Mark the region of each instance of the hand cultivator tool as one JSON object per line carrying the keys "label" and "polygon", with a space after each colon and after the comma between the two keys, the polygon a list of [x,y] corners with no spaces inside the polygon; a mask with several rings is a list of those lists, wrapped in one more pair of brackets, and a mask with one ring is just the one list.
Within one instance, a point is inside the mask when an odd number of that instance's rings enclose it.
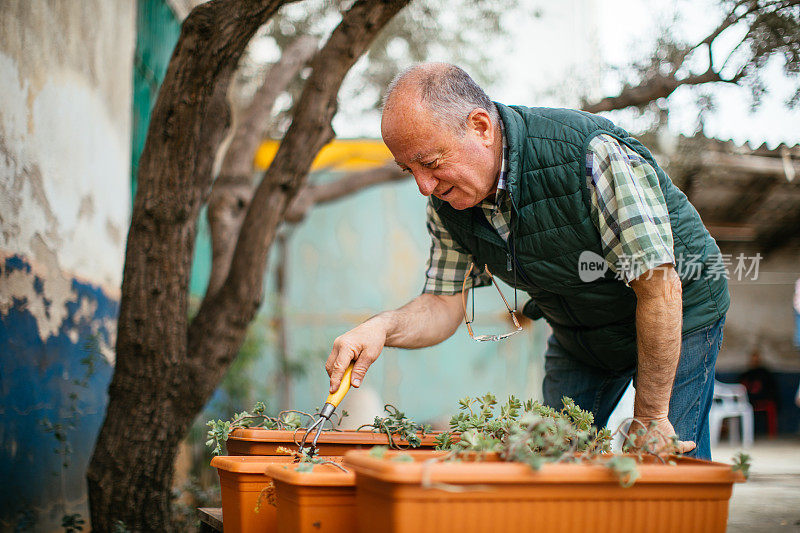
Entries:
{"label": "hand cultivator tool", "polygon": [[325,421],[330,421],[330,418],[351,387],[351,375],[355,363],[351,363],[346,370],[342,378],[341,384],[336,392],[329,394],[314,423],[310,425],[304,434],[299,446],[302,453],[305,448],[307,441],[312,433],[314,434],[310,450],[308,454],[313,457],[316,452],[316,445],[320,435],[323,430]]}

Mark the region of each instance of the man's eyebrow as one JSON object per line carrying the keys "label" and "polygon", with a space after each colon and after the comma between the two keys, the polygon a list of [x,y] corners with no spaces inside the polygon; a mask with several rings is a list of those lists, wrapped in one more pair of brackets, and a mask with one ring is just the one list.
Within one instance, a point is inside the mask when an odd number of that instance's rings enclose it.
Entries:
{"label": "man's eyebrow", "polygon": [[[423,152],[418,153],[411,158],[408,163],[412,163],[420,160],[435,156],[437,157],[441,154],[441,150],[434,150],[427,153],[421,153]],[[396,160],[395,159],[395,163],[402,168],[406,168],[408,166]]]}
{"label": "man's eyebrow", "polygon": [[408,163],[418,161],[422,159],[427,159],[435,155],[439,155],[440,154],[440,150],[432,150],[432,151],[425,153],[417,153]]}

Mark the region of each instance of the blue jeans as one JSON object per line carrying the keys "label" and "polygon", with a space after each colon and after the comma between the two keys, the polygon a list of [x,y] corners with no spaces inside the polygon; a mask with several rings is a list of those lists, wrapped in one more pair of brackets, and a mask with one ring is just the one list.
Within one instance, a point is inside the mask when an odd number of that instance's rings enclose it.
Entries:
{"label": "blue jeans", "polygon": [[795,327],[794,344],[795,348],[800,349],[800,313],[796,310],[794,311],[795,319]]}
{"label": "blue jeans", "polygon": [[[694,441],[697,447],[686,455],[704,459],[711,459],[708,416],[713,396],[715,363],[722,342],[725,317],[700,330],[682,337],[681,354],[671,394],[668,416],[680,440]],[[581,408],[593,412],[596,426],[603,428],[631,379],[635,379],[635,369],[628,374],[614,374],[582,364],[571,357],[551,335],[548,341],[545,359],[545,376],[543,386],[544,403],[560,409],[562,396],[570,396]]]}

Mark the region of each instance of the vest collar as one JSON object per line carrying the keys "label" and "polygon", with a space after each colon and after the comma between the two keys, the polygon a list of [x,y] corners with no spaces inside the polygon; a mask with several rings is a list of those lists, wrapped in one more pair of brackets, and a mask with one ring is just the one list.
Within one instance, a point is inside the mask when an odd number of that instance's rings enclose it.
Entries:
{"label": "vest collar", "polygon": [[[494,102],[497,108],[504,127],[504,131],[508,145],[508,158],[507,191],[510,196],[514,215],[518,215],[519,184],[521,175],[522,151],[524,144],[523,134],[521,133],[525,131],[525,123],[523,119],[519,114],[509,107],[497,102]],[[519,218],[518,216],[512,216],[512,232]]]}

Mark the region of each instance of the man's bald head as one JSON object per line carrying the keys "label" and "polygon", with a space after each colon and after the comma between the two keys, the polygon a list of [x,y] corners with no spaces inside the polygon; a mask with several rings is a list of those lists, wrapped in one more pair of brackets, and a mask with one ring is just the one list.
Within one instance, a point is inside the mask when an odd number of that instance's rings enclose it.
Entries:
{"label": "man's bald head", "polygon": [[486,111],[495,125],[499,125],[499,115],[495,105],[478,84],[460,67],[445,63],[423,63],[409,68],[397,75],[388,86],[383,105],[384,118],[395,113],[405,114],[416,111],[427,111],[440,126],[446,127],[456,134],[463,134],[467,127],[467,118],[473,110],[480,108]]}

